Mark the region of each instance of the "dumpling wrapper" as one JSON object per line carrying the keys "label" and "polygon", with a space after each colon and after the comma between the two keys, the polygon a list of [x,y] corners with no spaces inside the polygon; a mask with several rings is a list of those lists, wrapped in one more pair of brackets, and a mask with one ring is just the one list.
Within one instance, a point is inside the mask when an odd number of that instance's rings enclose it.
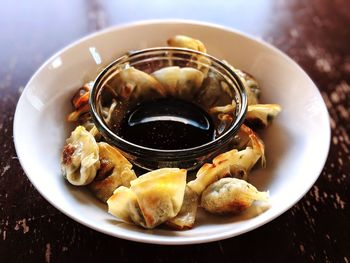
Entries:
{"label": "dumpling wrapper", "polygon": [[66,140],[66,144],[63,150],[61,160],[61,168],[63,175],[71,184],[76,185],[86,185],[93,181],[100,166],[98,146],[93,135],[88,132],[83,126],[78,126],[71,134],[71,136]]}
{"label": "dumpling wrapper", "polygon": [[158,70],[150,74],[157,79],[161,84],[167,93],[171,95],[180,97],[187,98],[196,94],[200,88],[203,82],[204,76],[202,72],[194,68],[189,67],[185,67],[181,68],[177,66],[170,67],[166,67]]}
{"label": "dumpling wrapper", "polygon": [[[131,181],[137,178],[134,171],[132,169],[132,165],[117,149],[110,145],[104,142],[98,143],[101,166],[94,181],[89,184],[89,188],[98,198],[104,202],[108,201],[107,200],[119,186],[124,186],[129,187]],[[108,173],[108,176],[104,175]]]}
{"label": "dumpling wrapper", "polygon": [[207,52],[205,45],[199,40],[185,35],[175,35],[167,40],[167,44],[170,46],[175,47],[179,47],[186,48],[198,51],[205,53]]}
{"label": "dumpling wrapper", "polygon": [[138,222],[139,225],[144,225],[144,221],[137,201],[137,197],[131,189],[124,186],[121,186],[116,189],[111,197],[107,200],[108,208],[108,212],[113,215],[125,222],[131,223]]}
{"label": "dumpling wrapper", "polygon": [[183,202],[186,183],[186,175],[187,171],[183,169],[173,168],[162,168],[145,174],[130,182],[131,186],[129,189],[124,187],[119,187],[107,201],[110,213],[124,221],[131,222],[146,228],[153,228],[166,221],[171,218],[175,217],[179,212]]}
{"label": "dumpling wrapper", "polygon": [[[204,44],[200,40],[184,35],[175,35],[167,40],[167,44],[170,46],[174,47],[178,47],[190,49],[204,53],[207,53],[207,50]],[[209,70],[209,67],[211,63],[209,59],[210,58],[208,58],[202,55],[196,54],[191,57],[191,62],[198,61],[197,68],[204,74],[202,75],[206,76]]]}
{"label": "dumpling wrapper", "polygon": [[133,67],[130,67],[122,70],[109,81],[108,86],[113,87],[115,90],[111,92],[114,96],[129,100],[142,98],[146,98],[157,94],[164,95],[164,90],[161,84],[152,76],[144,72]]}
{"label": "dumpling wrapper", "polygon": [[247,101],[248,105],[258,104],[259,102],[260,93],[261,91],[258,83],[253,76],[252,76],[246,72],[243,71],[234,67],[226,61],[224,60],[222,61],[228,66],[237,74],[245,88],[247,93]]}
{"label": "dumpling wrapper", "polygon": [[205,189],[211,184],[217,181],[222,178],[227,176],[234,177],[245,178],[248,173],[257,162],[261,158],[263,166],[265,162],[264,149],[263,142],[254,134],[250,134],[251,143],[251,147],[249,146],[243,150],[239,151],[235,149],[221,154],[213,159],[212,164],[206,163],[199,169],[196,175],[196,179],[189,182],[188,186],[199,195],[201,195],[204,189]]}
{"label": "dumpling wrapper", "polygon": [[221,82],[222,84],[222,79],[217,76],[218,75],[213,72],[209,72],[204,80],[200,91],[197,95],[196,98],[200,104],[201,105],[206,108],[211,108],[215,106],[221,93],[223,92]]}
{"label": "dumpling wrapper", "polygon": [[281,106],[277,104],[255,104],[253,105],[249,105],[247,111],[245,122],[249,127],[254,128],[266,128],[276,117],[281,111]]}
{"label": "dumpling wrapper", "polygon": [[199,199],[199,197],[197,193],[187,186],[186,186],[183,203],[181,208],[178,214],[173,218],[169,219],[165,224],[171,228],[178,230],[190,229],[193,227],[196,217]]}
{"label": "dumpling wrapper", "polygon": [[244,180],[242,180],[235,178],[223,178],[208,186],[203,192],[201,198],[201,205],[206,211],[217,214],[236,214],[241,212],[245,210],[251,206],[254,201],[262,201],[267,202],[269,196],[268,192],[262,192],[258,191],[255,187]]}

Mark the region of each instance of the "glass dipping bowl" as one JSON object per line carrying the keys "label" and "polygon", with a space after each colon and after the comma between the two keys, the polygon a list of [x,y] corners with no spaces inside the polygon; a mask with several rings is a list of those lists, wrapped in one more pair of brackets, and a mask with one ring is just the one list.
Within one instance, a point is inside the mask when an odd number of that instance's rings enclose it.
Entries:
{"label": "glass dipping bowl", "polygon": [[[147,170],[152,170],[167,167],[176,167],[191,170],[196,168],[204,162],[214,157],[228,147],[244,120],[247,108],[247,96],[245,88],[237,75],[227,64],[216,58],[206,54],[188,49],[168,47],[146,49],[130,52],[114,61],[101,72],[94,82],[90,97],[91,114],[95,125],[106,141],[118,148],[132,163]],[[118,131],[125,116],[130,109],[144,102],[151,101],[156,99],[169,97],[189,102],[194,104],[206,112],[212,120],[215,132],[212,140],[206,143],[191,148],[166,150],[138,145],[123,138]]]}

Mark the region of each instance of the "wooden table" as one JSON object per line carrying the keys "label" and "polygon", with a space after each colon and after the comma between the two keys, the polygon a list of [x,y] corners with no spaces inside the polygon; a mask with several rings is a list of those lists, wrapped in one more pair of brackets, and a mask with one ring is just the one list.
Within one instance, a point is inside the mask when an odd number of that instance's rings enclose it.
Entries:
{"label": "wooden table", "polygon": [[[324,0],[304,1],[300,0],[232,1],[216,0],[188,1],[184,0],[170,1],[150,1],[86,0],[66,1],[58,0],[44,1],[34,0],[30,1],[3,1],[1,5],[0,28],[0,147],[0,262],[70,262],[99,261],[108,258],[114,262],[144,261],[157,262],[334,262],[350,262],[350,256],[350,82],[350,2],[346,0]],[[212,22],[238,29],[263,39],[279,48],[298,62],[311,77],[319,88],[328,108],[331,120],[332,137],[329,157],[317,182],[299,203],[273,221],[251,232],[226,240],[206,244],[182,246],[164,246],[136,243],[115,238],[96,232],[68,218],[43,199],[26,177],[19,163],[13,144],[13,116],[19,96],[30,77],[48,57],[71,42],[92,32],[109,26],[137,20],[156,18],[183,18]]]}

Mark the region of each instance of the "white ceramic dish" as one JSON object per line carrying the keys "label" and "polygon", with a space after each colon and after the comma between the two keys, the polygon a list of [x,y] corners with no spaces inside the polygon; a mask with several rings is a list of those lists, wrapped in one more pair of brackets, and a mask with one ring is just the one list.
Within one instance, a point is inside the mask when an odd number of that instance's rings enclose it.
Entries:
{"label": "white ceramic dish", "polygon": [[[30,180],[40,193],[54,206],[70,217],[81,223],[98,231],[121,238],[142,242],[164,244],[186,244],[207,242],[232,237],[254,229],[274,219],[292,206],[308,191],[320,174],[328,154],[330,139],[330,128],[328,114],[320,93],[306,73],[293,61],[274,47],[236,31],[216,25],[191,21],[175,21],[148,21],[115,27],[93,34],[78,41],[62,50],[49,59],[35,74],[25,88],[17,106],[14,122],[14,140],[18,156],[23,168]],[[250,73],[256,77],[262,88],[262,103],[279,103],[283,110],[271,127],[262,134],[266,144],[267,168],[254,171],[250,180],[261,190],[270,190],[271,208],[260,215],[254,216],[256,212],[254,208],[239,216],[227,217],[212,216],[200,211],[195,227],[191,230],[183,231],[175,231],[163,229],[146,230],[119,222],[106,212],[107,208],[86,191],[68,184],[60,174],[60,154],[64,143],[73,128],[65,122],[65,116],[71,110],[70,99],[75,90],[86,81],[93,80],[99,71],[110,62],[128,50],[165,45],[166,39],[176,34],[185,34],[203,40],[210,54],[228,61],[233,65]]]}

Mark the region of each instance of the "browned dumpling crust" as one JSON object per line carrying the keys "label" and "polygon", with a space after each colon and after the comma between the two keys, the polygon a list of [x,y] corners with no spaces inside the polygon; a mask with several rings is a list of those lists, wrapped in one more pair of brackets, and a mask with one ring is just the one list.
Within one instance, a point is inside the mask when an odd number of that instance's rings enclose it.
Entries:
{"label": "browned dumpling crust", "polygon": [[243,180],[235,178],[223,178],[218,181],[212,184],[202,193],[201,202],[201,206],[206,210],[211,213],[220,214],[236,214],[241,212],[245,210],[251,206],[254,201],[268,201],[268,192],[259,192],[254,186]]}
{"label": "browned dumpling crust", "polygon": [[109,212],[123,221],[136,224],[149,229],[153,228],[176,216],[179,212],[183,203],[186,184],[186,177],[187,171],[183,169],[173,168],[162,168],[145,174],[130,182],[131,186],[130,188],[122,186],[116,189],[111,197],[107,201]]}
{"label": "browned dumpling crust", "polygon": [[166,225],[177,230],[191,229],[194,225],[196,217],[199,199],[199,197],[197,193],[187,186],[186,186],[183,203],[179,212],[175,217],[171,219],[166,222]]}
{"label": "browned dumpling crust", "polygon": [[136,179],[136,175],[132,168],[132,164],[114,147],[104,142],[98,143],[100,162],[100,167],[95,178],[93,182],[89,184],[89,188],[101,201],[106,202],[108,198],[112,195],[114,190],[120,186],[124,186],[129,187],[132,180]]}
{"label": "browned dumpling crust", "polygon": [[281,111],[281,106],[277,104],[257,104],[253,105],[249,105],[248,108],[246,117],[245,122],[248,126],[254,129],[259,129],[266,128]]}

